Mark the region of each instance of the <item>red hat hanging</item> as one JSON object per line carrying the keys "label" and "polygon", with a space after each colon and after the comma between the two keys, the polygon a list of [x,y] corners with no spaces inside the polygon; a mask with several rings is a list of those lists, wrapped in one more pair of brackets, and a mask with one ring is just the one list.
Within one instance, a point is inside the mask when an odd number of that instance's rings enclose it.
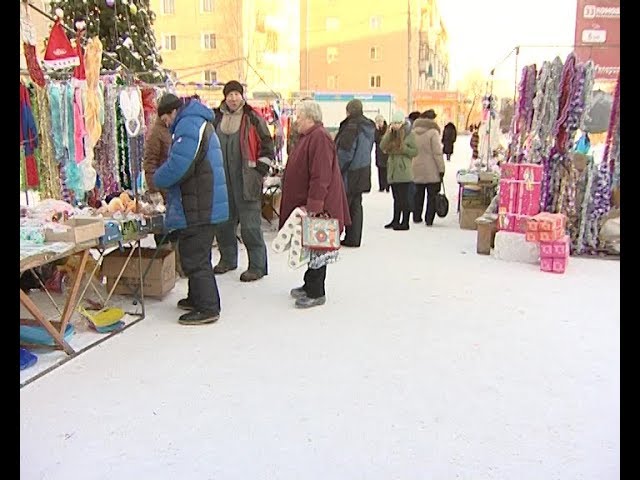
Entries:
{"label": "red hat hanging", "polygon": [[74,25],[76,29],[76,52],[78,56],[79,60],[79,65],[74,69],[73,74],[73,78],[80,81],[85,82],[86,78],[84,56],[84,52],[82,46],[82,42],[86,29],[86,23],[83,18],[79,16],[76,19]]}
{"label": "red hat hanging", "polygon": [[71,44],[65,33],[64,29],[60,23],[63,14],[61,9],[56,9],[56,18],[49,37],[43,63],[47,67],[55,70],[78,66],[80,62],[76,49],[72,48]]}

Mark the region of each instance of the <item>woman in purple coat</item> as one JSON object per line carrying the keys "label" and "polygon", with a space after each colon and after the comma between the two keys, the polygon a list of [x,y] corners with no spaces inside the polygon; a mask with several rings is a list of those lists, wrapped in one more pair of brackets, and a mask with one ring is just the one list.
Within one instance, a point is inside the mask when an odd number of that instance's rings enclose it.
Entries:
{"label": "woman in purple coat", "polygon": [[[322,113],[318,102],[308,100],[302,102],[297,106],[295,127],[300,135],[292,155],[288,160],[283,177],[282,197],[279,228],[282,228],[294,209],[300,207],[310,216],[325,213],[339,221],[341,233],[351,222],[347,199],[338,161],[334,142],[322,123]],[[304,286],[291,290],[291,296],[296,298],[296,308],[307,308],[324,304],[326,300],[325,293],[326,265],[319,268],[308,268],[304,276]]]}

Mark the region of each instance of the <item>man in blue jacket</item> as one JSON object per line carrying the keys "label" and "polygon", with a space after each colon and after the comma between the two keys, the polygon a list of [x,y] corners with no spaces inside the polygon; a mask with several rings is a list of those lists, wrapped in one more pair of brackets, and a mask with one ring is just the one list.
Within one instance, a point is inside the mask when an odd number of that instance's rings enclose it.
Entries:
{"label": "man in blue jacket", "polygon": [[179,324],[191,325],[210,323],[218,321],[221,307],[219,294],[211,262],[211,253],[214,236],[214,225],[227,221],[229,216],[228,195],[222,156],[219,140],[212,125],[213,112],[196,99],[190,99],[184,105],[170,113],[172,143],[167,161],[155,171],[153,179],[156,186],[167,191],[167,211],[165,221],[168,230],[178,230],[178,247],[183,271],[188,278],[188,296],[178,302],[178,307],[190,311],[179,318]]}
{"label": "man in blue jacket", "polygon": [[348,102],[346,107],[347,118],[342,121],[335,139],[339,163],[347,195],[352,225],[345,228],[345,237],[341,245],[349,247],[360,247],[362,234],[363,222],[362,194],[371,190],[371,174],[372,152],[375,140],[375,123],[363,115],[363,105],[360,100],[355,99]]}

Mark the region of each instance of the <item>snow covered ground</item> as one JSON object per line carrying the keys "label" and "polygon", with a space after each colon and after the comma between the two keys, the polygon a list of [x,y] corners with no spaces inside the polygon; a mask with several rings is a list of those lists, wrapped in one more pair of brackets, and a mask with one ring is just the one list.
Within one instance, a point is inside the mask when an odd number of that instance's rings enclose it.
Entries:
{"label": "snow covered ground", "polygon": [[200,327],[178,326],[175,304],[187,291],[183,279],[163,302],[149,302],[147,318],[21,389],[21,478],[28,479],[351,479],[572,479],[595,480],[620,478],[619,261],[571,258],[566,275],[546,274],[534,265],[508,263],[474,253],[476,232],[459,230],[455,214],[455,170],[469,163],[468,137],[460,135],[446,179],[452,211],[432,228],[413,224],[407,233],[382,229],[391,215],[391,195],[374,191],[365,197],[365,230],[362,249],[343,250],[341,261],[327,269],[327,305],[306,311],[295,310],[287,292],[301,283],[302,271],[289,271],[284,258],[270,253],[270,275],[253,284],[241,284],[238,278],[247,263],[242,249],[240,269],[218,277],[223,309],[219,323]]}

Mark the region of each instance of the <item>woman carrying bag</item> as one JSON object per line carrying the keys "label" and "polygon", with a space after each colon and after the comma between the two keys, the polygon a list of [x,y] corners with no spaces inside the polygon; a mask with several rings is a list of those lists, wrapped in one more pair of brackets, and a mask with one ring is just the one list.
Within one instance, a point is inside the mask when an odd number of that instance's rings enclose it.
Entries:
{"label": "woman carrying bag", "polygon": [[424,219],[427,226],[432,226],[436,215],[437,205],[437,199],[445,173],[445,166],[439,126],[435,121],[435,111],[427,110],[413,124],[413,132],[417,149],[417,155],[413,158],[412,167],[414,182],[416,186],[414,218],[414,223],[422,223],[422,213],[425,200],[425,188],[427,193],[427,201]]}

